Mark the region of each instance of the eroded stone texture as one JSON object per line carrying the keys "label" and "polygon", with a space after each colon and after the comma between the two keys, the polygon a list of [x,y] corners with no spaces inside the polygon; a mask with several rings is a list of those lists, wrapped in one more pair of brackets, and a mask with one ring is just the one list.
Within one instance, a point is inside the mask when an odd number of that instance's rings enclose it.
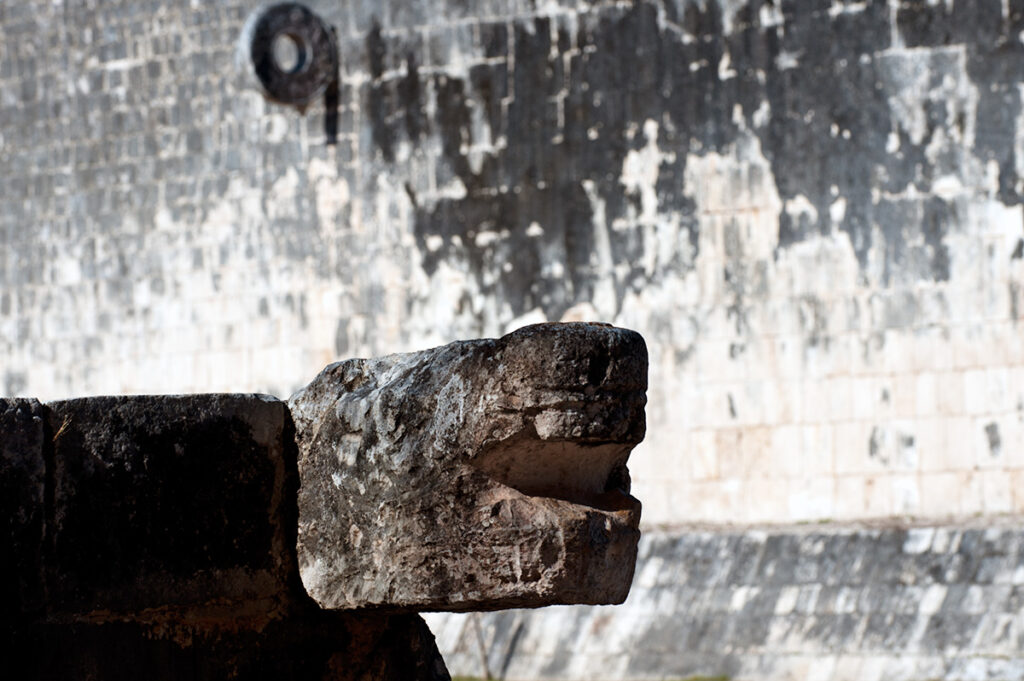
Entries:
{"label": "eroded stone texture", "polygon": [[630,496],[626,461],[631,449],[644,438],[648,353],[638,333],[605,325],[578,323],[533,325],[498,339],[458,342],[422,352],[334,363],[289,401],[296,432],[300,473],[298,559],[303,583],[313,599],[326,608],[381,606],[427,610],[460,610],[542,606],[557,603],[616,603],[626,599],[635,563],[640,503]]}
{"label": "eroded stone texture", "polygon": [[93,611],[138,612],[146,608],[237,604],[264,599],[283,599],[293,570],[289,547],[294,520],[285,501],[290,487],[287,461],[291,444],[286,405],[273,398],[257,395],[212,395],[101,397],[76,399],[47,405],[54,454],[52,556],[48,565],[48,606],[54,611],[80,614]]}
{"label": "eroded stone texture", "polygon": [[45,464],[44,460],[45,426],[42,406],[34,399],[0,399],[0,628],[43,606],[42,558],[45,517]]}

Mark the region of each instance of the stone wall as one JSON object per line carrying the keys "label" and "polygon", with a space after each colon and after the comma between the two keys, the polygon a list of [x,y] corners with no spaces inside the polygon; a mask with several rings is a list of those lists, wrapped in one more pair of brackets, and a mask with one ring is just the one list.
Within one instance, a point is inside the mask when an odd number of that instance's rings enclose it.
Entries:
{"label": "stone wall", "polygon": [[[0,358],[0,394],[57,399],[90,393],[256,391],[287,396],[334,359],[425,348],[455,339],[494,336],[533,321],[587,318],[640,330],[651,354],[647,441],[631,457],[634,487],[650,526],[695,521],[755,523],[913,515],[938,517],[1024,513],[1024,43],[1024,4],[1016,0],[772,0],[480,0],[312,0],[307,4],[337,29],[342,74],[337,145],[326,146],[322,105],[302,113],[264,101],[247,64],[245,25],[264,4],[255,0],[31,1],[0,3]],[[617,611],[571,609],[486,616],[483,622],[495,672],[582,678],[599,659],[620,678],[692,673],[811,678],[1020,678],[1019,531],[935,528],[928,550],[912,551],[928,532],[824,526],[800,530],[677,532],[648,537],[632,600]],[[478,671],[455,623],[438,630],[454,671]],[[869,566],[901,565],[901,575],[825,570],[840,545]],[[770,549],[801,560],[757,574]],[[610,658],[629,644],[637,655]]]}
{"label": "stone wall", "polygon": [[[642,537],[638,569],[629,600],[622,606],[593,608],[575,606],[471,615],[434,614],[427,617],[452,673],[483,677],[482,645],[490,673],[504,679],[649,679],[718,678],[831,681],[1024,680],[1024,534],[1018,525],[988,523],[963,526],[864,527],[838,526],[777,527],[719,532],[694,529],[670,533],[649,533]],[[480,617],[478,640],[472,617]]]}
{"label": "stone wall", "polygon": [[337,146],[326,146],[321,104],[302,114],[262,99],[247,62],[244,25],[262,5],[254,1],[67,2],[7,2],[0,9],[0,300],[0,393],[55,399],[79,394],[235,390],[287,394],[333,359],[423,348],[458,338],[494,336],[531,321],[587,318],[640,330],[651,348],[650,436],[633,463],[635,488],[650,523],[700,520],[741,522],[1024,511],[1024,233],[1023,10],[1019,2],[811,2],[640,0],[634,3],[422,0],[308,3],[338,30],[342,79]]}

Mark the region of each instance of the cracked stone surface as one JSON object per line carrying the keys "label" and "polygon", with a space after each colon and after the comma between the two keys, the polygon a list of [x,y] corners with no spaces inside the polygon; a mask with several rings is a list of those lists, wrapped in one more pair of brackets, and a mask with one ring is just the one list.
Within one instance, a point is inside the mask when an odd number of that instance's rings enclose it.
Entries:
{"label": "cracked stone surface", "polygon": [[300,572],[306,590],[321,607],[344,609],[378,606],[412,610],[481,610],[577,603],[621,603],[628,593],[636,557],[640,503],[630,495],[626,462],[632,448],[644,438],[648,354],[640,334],[602,324],[574,323],[531,325],[501,338],[458,342],[421,352],[339,362],[328,367],[288,401],[296,429],[300,474],[298,556]]}

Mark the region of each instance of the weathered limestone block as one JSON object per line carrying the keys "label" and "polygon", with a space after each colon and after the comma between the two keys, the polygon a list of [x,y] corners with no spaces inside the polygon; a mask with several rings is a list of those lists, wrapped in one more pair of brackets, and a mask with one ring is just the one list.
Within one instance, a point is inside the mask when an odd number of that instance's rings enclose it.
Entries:
{"label": "weathered limestone block", "polygon": [[45,422],[42,404],[33,399],[0,399],[0,627],[43,607],[42,558],[45,517]]}
{"label": "weathered limestone block", "polygon": [[[52,555],[47,562],[48,604],[53,613],[138,613],[154,608],[215,606],[223,611],[248,612],[238,604],[267,599],[283,599],[294,570],[289,544],[293,541],[295,519],[288,502],[295,482],[288,465],[292,443],[286,405],[273,398],[257,395],[213,395],[96,397],[47,404],[53,451],[53,498]],[[265,616],[273,607],[262,606],[249,609]]]}
{"label": "weathered limestone block", "polygon": [[296,432],[300,473],[298,559],[304,587],[322,607],[343,609],[374,606],[419,610],[473,610],[539,606],[558,603],[619,603],[627,596],[635,564],[640,504],[630,496],[626,461],[632,448],[644,438],[648,355],[643,339],[635,332],[597,324],[543,324],[522,329],[502,338],[460,342],[422,352],[332,364],[289,401]]}

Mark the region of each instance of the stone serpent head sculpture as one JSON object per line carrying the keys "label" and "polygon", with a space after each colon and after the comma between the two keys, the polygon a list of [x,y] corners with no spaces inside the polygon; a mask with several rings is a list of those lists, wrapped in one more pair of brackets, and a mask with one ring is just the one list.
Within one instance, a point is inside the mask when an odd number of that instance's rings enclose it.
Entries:
{"label": "stone serpent head sculpture", "polygon": [[618,603],[627,595],[635,563],[640,503],[629,495],[628,454],[645,434],[647,355],[643,339],[635,332],[604,325],[579,323],[531,325],[499,339],[460,342],[421,352],[368,360],[350,360],[331,365],[288,402],[296,430],[300,479],[298,559],[305,590],[324,608],[387,606],[421,610],[479,610],[567,603]]}

